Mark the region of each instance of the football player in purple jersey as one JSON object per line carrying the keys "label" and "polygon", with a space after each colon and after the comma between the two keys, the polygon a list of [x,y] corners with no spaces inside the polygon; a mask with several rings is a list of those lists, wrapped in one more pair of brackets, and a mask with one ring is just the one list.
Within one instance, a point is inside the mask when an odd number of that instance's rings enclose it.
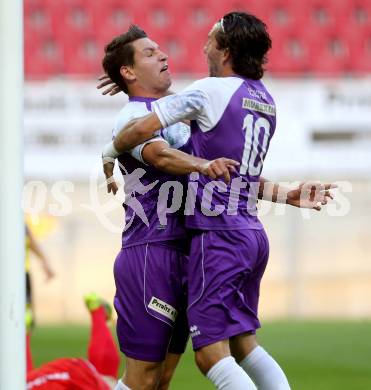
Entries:
{"label": "football player in purple jersey", "polygon": [[[195,171],[214,178],[223,176],[228,181],[230,169],[239,164],[231,159],[218,158],[211,161],[187,154],[189,147],[190,127],[182,122],[162,129],[158,136],[121,155],[119,159],[121,171],[124,177],[126,197],[124,202],[126,223],[122,238],[122,247],[115,261],[114,270],[116,289],[114,304],[118,315],[117,332],[120,348],[126,358],[126,371],[122,381],[118,382],[117,388],[150,389],[166,389],[180,356],[184,351],[189,334],[186,318],[186,264],[187,236],[182,219],[182,213],[170,213],[164,224],[159,220],[157,211],[162,204],[157,201],[162,190],[174,178],[156,169],[165,165],[168,173],[182,175]],[[132,26],[126,33],[114,39],[106,46],[102,67],[129,97],[129,102],[118,114],[113,129],[113,137],[124,126],[134,119],[150,113],[155,100],[168,94],[168,89],[171,83],[166,54],[136,26]],[[158,143],[162,144],[162,154],[154,161],[147,156]],[[165,192],[162,202],[163,210],[167,210],[168,197]],[[154,166],[149,166],[141,155],[145,147],[147,158]],[[183,176],[178,179],[180,183],[187,177]],[[114,183],[110,183],[111,189],[115,192]]]}
{"label": "football player in purple jersey", "polygon": [[[256,343],[255,330],[260,327],[257,313],[260,283],[267,263],[269,250],[267,238],[262,225],[256,215],[256,199],[264,196],[264,184],[273,190],[273,201],[288,201],[280,197],[278,187],[261,179],[262,165],[276,126],[276,110],[274,101],[262,82],[263,68],[271,42],[263,22],[250,14],[233,12],[224,16],[212,29],[205,47],[211,77],[197,81],[181,93],[155,101],[152,105],[153,113],[126,126],[123,131],[117,132],[114,142],[105,147],[104,156],[113,158],[158,134],[159,129],[169,127],[183,120],[191,120],[193,154],[198,157],[211,160],[223,155],[240,163],[239,170],[232,172],[227,183],[202,175],[196,175],[196,185],[192,186],[194,202],[185,206],[186,226],[193,233],[188,268],[188,305],[187,314],[197,363],[201,371],[220,389],[254,389],[255,385],[260,389],[289,389],[289,384],[281,368],[267,352]],[[320,203],[325,204],[329,185],[321,187],[323,197]],[[304,207],[319,208],[311,196]],[[295,205],[303,206],[299,195]],[[301,188],[297,188],[295,196],[301,193]],[[231,352],[240,365],[230,356]]]}

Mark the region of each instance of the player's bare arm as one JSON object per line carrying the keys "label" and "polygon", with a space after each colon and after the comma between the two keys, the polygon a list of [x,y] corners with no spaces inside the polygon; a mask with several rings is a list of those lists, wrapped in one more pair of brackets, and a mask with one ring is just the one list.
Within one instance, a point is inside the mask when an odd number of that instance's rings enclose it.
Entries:
{"label": "player's bare arm", "polygon": [[113,192],[111,193],[115,196],[118,190],[118,187],[116,183],[113,175],[115,163],[115,159],[114,158],[106,157],[107,158],[102,158],[103,170],[104,173],[106,178],[107,192],[109,193]]}
{"label": "player's bare arm", "polygon": [[194,172],[198,172],[211,178],[215,179],[222,176],[227,184],[231,181],[230,172],[236,171],[234,167],[240,166],[238,162],[234,160],[225,158],[219,158],[211,161],[193,156],[176,149],[172,148],[165,142],[158,141],[145,145],[142,152],[142,156],[145,161],[156,168],[164,172],[175,175],[184,175]]}
{"label": "player's bare arm", "polygon": [[152,113],[132,122],[131,122],[122,129],[116,136],[113,142],[113,146],[116,151],[120,154],[128,151],[138,145],[151,138],[155,135],[155,132],[163,127],[156,113]]}
{"label": "player's bare arm", "polygon": [[[142,157],[147,163],[164,172],[175,175],[184,175],[195,172],[208,176],[213,179],[222,177],[226,183],[230,183],[231,177],[230,173],[235,171],[235,167],[239,166],[238,162],[234,160],[225,158],[219,158],[211,161],[196,157],[170,147],[166,142],[159,141],[145,145],[142,152]],[[102,157],[103,170],[106,178],[107,192],[114,195],[118,192],[118,187],[114,179],[113,173],[114,169],[114,158],[108,157]]]}
{"label": "player's bare arm", "polygon": [[260,182],[258,198],[275,203],[285,203],[300,208],[308,208],[320,211],[322,206],[327,204],[328,200],[333,198],[333,196],[329,190],[337,187],[335,184],[329,183],[324,184],[319,182],[310,181],[301,183],[297,186],[293,188],[286,187],[268,180],[263,177],[260,177]]}
{"label": "player's bare arm", "polygon": [[30,242],[30,247],[31,251],[35,254],[40,261],[42,267],[45,275],[46,281],[48,281],[53,278],[54,278],[55,274],[52,268],[48,259],[39,245],[37,241],[30,230],[26,228],[26,234]]}

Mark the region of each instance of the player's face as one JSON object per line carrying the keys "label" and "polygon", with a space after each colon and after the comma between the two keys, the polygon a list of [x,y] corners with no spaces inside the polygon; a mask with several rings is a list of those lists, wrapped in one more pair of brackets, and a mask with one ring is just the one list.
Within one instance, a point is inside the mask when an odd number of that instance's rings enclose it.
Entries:
{"label": "player's face", "polygon": [[167,60],[168,56],[160,50],[158,45],[148,38],[142,38],[133,42],[134,51],[134,63],[133,70],[136,81],[143,88],[158,92],[165,92],[171,86],[171,77],[168,68]]}
{"label": "player's face", "polygon": [[217,23],[212,29],[208,35],[208,39],[204,47],[204,52],[207,58],[208,67],[209,71],[209,75],[213,77],[217,77],[221,75],[222,71],[223,63],[223,52],[217,49],[217,42],[215,36],[218,28],[220,28]]}

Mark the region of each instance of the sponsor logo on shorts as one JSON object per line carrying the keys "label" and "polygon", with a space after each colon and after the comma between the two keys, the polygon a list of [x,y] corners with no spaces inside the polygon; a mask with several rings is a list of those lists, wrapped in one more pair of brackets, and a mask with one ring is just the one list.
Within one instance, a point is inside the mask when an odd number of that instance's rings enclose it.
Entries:
{"label": "sponsor logo on shorts", "polygon": [[169,304],[153,296],[151,299],[150,304],[149,302],[148,307],[157,312],[172,320],[174,322],[178,313],[176,309]]}
{"label": "sponsor logo on shorts", "polygon": [[194,325],[190,327],[190,332],[191,338],[195,337],[200,335],[202,333],[197,329],[199,328],[195,325]]}
{"label": "sponsor logo on shorts", "polygon": [[243,98],[242,106],[243,108],[267,114],[271,116],[276,116],[276,107],[273,105],[271,105],[259,102],[255,100],[246,98]]}

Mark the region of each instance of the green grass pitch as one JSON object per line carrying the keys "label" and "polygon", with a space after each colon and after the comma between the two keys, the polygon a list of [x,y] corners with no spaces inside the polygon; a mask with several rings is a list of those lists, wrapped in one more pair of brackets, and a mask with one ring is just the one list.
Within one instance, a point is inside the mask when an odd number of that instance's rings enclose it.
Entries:
{"label": "green grass pitch", "polygon": [[[283,322],[264,323],[262,328],[258,333],[259,342],[276,358],[287,374],[293,390],[371,390],[371,322],[311,322],[291,321]],[[88,327],[65,326],[51,327],[40,326],[35,329],[32,339],[32,349],[36,366],[58,357],[86,356],[86,350],[89,333]],[[195,367],[192,349],[188,348],[179,366],[171,387],[172,390],[200,389],[205,390],[214,388],[202,376]]]}

